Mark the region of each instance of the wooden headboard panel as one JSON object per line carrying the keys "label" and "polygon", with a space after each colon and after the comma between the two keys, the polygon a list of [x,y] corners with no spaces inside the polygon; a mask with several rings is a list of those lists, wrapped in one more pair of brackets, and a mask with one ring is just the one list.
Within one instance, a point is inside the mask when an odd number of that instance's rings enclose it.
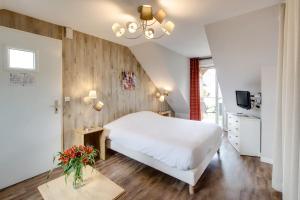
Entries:
{"label": "wooden headboard panel", "polygon": [[[145,110],[157,111],[170,109],[168,104],[159,102],[155,97],[156,88],[154,84],[128,48],[105,40],[75,31],[72,40],[63,38],[63,86],[64,96],[71,96],[71,103],[65,103],[64,110],[64,131],[65,147],[70,145],[68,136],[73,133],[74,128],[79,128],[83,126],[101,126],[120,117],[129,113]],[[96,89],[99,99],[105,104],[101,112],[97,112],[90,107],[92,106],[83,104],[82,97],[87,96],[90,89]],[[122,71],[130,71],[135,73],[137,81],[135,90],[130,91],[121,89],[121,79]]]}

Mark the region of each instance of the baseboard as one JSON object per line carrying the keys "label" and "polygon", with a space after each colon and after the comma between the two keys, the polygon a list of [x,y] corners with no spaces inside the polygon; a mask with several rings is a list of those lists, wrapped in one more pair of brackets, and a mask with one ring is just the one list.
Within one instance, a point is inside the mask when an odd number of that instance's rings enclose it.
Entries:
{"label": "baseboard", "polygon": [[267,163],[273,165],[273,160],[270,158],[261,156],[260,159],[261,162]]}

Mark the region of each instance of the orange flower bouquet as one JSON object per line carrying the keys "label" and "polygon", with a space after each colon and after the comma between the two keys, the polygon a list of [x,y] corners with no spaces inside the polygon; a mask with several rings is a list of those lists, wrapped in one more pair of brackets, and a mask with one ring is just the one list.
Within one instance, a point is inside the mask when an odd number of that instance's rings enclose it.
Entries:
{"label": "orange flower bouquet", "polygon": [[81,146],[74,146],[62,152],[59,152],[57,156],[54,157],[54,161],[58,159],[58,166],[63,168],[63,172],[67,181],[67,177],[72,173],[74,177],[73,183],[73,187],[76,188],[80,187],[83,181],[83,176],[82,169],[87,165],[94,165],[95,163],[95,158],[97,154],[97,150],[95,149],[91,146],[85,146],[79,145]]}

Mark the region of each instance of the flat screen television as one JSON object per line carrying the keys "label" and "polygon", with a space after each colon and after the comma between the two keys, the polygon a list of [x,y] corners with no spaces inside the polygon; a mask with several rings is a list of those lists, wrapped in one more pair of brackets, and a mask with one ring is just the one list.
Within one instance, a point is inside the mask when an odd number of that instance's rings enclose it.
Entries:
{"label": "flat screen television", "polygon": [[236,91],[236,98],[237,104],[238,106],[248,110],[251,109],[251,101],[250,92],[248,91]]}

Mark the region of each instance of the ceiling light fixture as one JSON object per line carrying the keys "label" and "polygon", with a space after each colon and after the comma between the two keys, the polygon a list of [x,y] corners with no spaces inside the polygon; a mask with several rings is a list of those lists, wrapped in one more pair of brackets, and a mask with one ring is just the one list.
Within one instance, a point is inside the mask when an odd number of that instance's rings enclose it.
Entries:
{"label": "ceiling light fixture", "polygon": [[116,37],[121,37],[125,32],[125,28],[123,27],[118,23],[114,23],[112,27],[113,32],[115,33]]}
{"label": "ceiling light fixture", "polygon": [[[140,19],[136,21],[138,22],[131,21],[126,23],[126,27],[118,23],[114,23],[112,26],[112,30],[116,36],[117,37],[125,36],[125,38],[130,39],[135,39],[140,38],[143,34],[146,39],[158,39],[164,36],[165,35],[170,35],[173,31],[175,27],[174,23],[170,21],[165,22],[165,19],[167,16],[166,12],[162,9],[159,9],[153,16],[152,6],[148,5],[143,5],[139,7],[138,6],[138,11],[140,14]],[[159,22],[158,26],[157,27],[156,22]]]}

